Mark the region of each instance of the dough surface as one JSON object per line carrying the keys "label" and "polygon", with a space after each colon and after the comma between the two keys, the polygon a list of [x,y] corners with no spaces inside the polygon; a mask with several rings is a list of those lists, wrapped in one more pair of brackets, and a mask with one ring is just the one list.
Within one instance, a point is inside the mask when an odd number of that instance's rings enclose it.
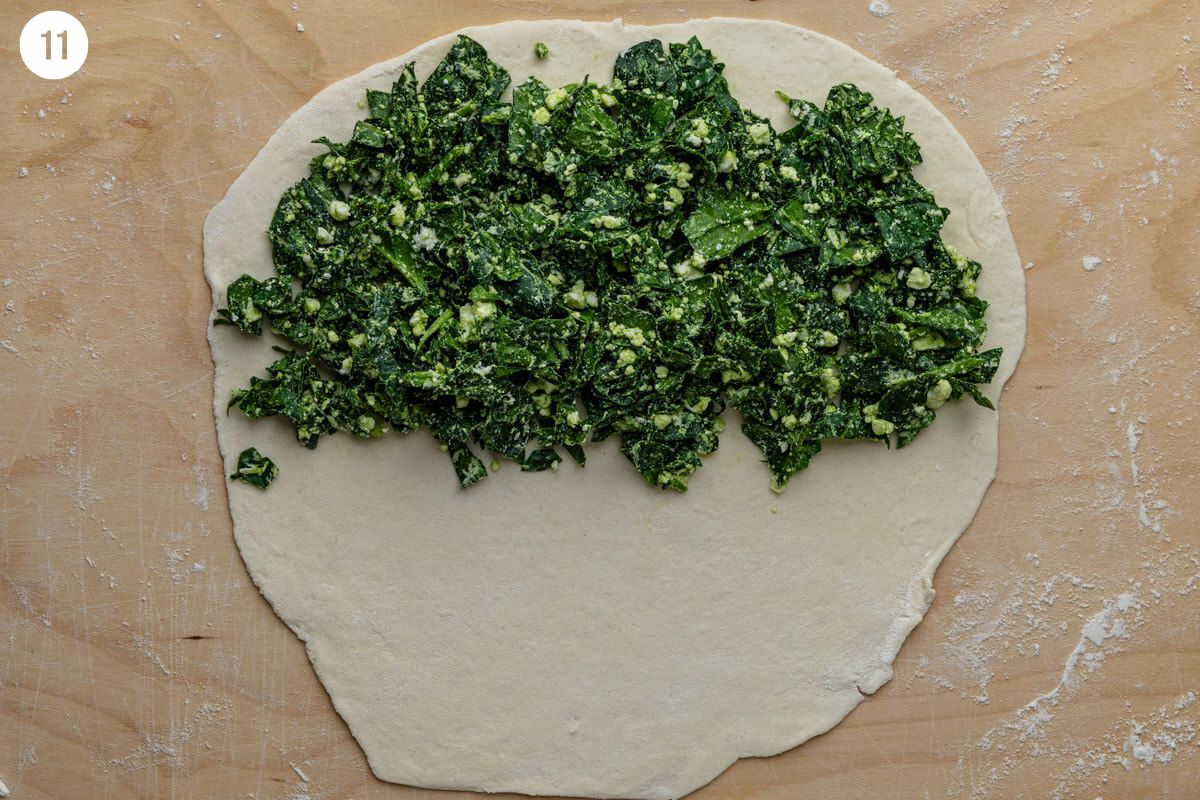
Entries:
{"label": "dough surface", "polygon": [[[894,655],[933,601],[931,578],[942,557],[970,522],[996,472],[998,415],[965,400],[947,406],[912,446],[891,453],[872,443],[832,443],[777,497],[756,449],[732,423],[684,495],[647,487],[611,443],[590,446],[588,468],[529,474],[508,467],[462,493],[447,460],[426,431],[366,443],[343,434],[325,438],[314,452],[296,443],[290,424],[224,413],[229,393],[270,362],[270,335],[255,339],[223,326],[209,332],[215,365],[215,411],[227,475],[241,450],[253,444],[280,464],[281,476],[266,493],[237,482],[228,487],[235,537],[250,574],[277,613],[305,643],[312,665],[380,779],[426,787],[628,798],[676,798],[712,780],[738,757],[775,755],[831,728],[890,678]],[[656,27],[572,21],[510,22],[465,30],[520,82],[532,74],[555,86],[589,75],[607,80],[617,52],[640,40],[682,41],[694,34],[724,62],[734,95],[782,129],[791,122],[774,89],[821,103],[831,85],[853,81],[905,119],[925,154],[916,176],[952,211],[942,235],[984,265],[978,294],[990,302],[988,346],[1005,347],[999,373],[985,392],[995,401],[1017,362],[1025,332],[1024,273],[999,199],[967,144],[934,106],[886,68],[828,37],[777,22],[711,19]],[[286,121],[210,214],[205,225],[205,271],[219,308],[228,284],[244,272],[262,278],[273,274],[265,230],[282,191],[306,174],[316,137],[349,138],[365,88],[387,89],[406,61],[424,78],[454,41],[449,34],[325,89]],[[550,45],[547,61],[532,56],[536,40]]]}

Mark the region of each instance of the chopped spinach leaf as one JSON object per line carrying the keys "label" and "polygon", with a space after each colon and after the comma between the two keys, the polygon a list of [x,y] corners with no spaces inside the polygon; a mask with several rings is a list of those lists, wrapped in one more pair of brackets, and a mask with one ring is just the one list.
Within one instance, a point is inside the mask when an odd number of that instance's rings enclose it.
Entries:
{"label": "chopped spinach leaf", "polygon": [[684,222],[681,229],[696,252],[707,260],[729,256],[741,246],[771,231],[770,213],[773,209],[767,204],[721,193],[706,197]]}
{"label": "chopped spinach leaf", "polygon": [[261,489],[266,489],[278,475],[279,471],[278,466],[268,457],[262,454],[256,449],[252,447],[244,450],[239,454],[237,470],[229,477],[234,480],[240,480]]}
{"label": "chopped spinach leaf", "polygon": [[[229,286],[219,321],[258,336],[265,324],[291,346],[229,401],[250,417],[285,415],[308,448],[336,430],[364,438],[427,427],[440,442],[464,488],[486,477],[484,450],[533,471],[559,468],[564,452],[582,466],[586,443],[615,436],[633,467],[651,484],[685,491],[689,477],[717,447],[727,408],[740,412],[743,432],[761,449],[775,490],[808,466],[827,438],[866,439],[904,447],[934,420],[938,408],[965,395],[991,408],[979,386],[992,381],[1001,351],[983,351],[986,303],[974,295],[981,267],[939,238],[948,213],[912,175],[921,151],[900,120],[852,84],[833,86],[822,106],[781,94],[796,124],[781,132],[733,99],[720,62],[698,41],[638,43],[617,57],[612,82],[550,87],[532,77],[500,101],[511,77],[475,41],[461,36],[423,85],[408,66],[390,90],[367,92],[368,114],[345,144],[321,140],[327,150],[280,200],[268,232],[277,276],[261,281],[245,275]],[[241,455],[238,479],[269,483],[275,465],[251,449]]]}

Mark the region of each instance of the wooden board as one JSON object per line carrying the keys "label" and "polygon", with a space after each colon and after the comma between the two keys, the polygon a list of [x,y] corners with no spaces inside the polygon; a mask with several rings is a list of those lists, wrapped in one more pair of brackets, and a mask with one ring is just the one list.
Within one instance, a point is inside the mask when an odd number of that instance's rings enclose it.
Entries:
{"label": "wooden board", "polygon": [[1192,0],[1011,0],[890,0],[890,14],[870,14],[868,0],[587,1],[376,0],[353,2],[63,2],[88,28],[92,50],[82,73],[61,82],[41,81],[22,68],[15,34],[44,3],[8,0],[0,10],[0,69],[5,99],[0,155],[0,640],[0,776],[16,798],[413,798],[435,794],[377,782],[311,671],[301,646],[254,590],[233,545],[210,407],[212,366],[205,339],[210,297],[201,272],[202,219],[282,120],[326,84],[462,25],[554,15],[664,22],[717,14],[779,18],[836,36],[891,67],[928,96],[960,127],[1003,193],[1028,271],[1029,339],[1024,358],[1004,396],[1000,474],[974,524],[938,571],[934,609],[899,654],[895,679],[830,733],[777,758],[742,761],[696,796],[844,800],[852,798],[1195,798],[1200,774],[1200,502],[1197,498],[1197,316],[1200,294],[1200,128],[1196,121],[1200,14]]}

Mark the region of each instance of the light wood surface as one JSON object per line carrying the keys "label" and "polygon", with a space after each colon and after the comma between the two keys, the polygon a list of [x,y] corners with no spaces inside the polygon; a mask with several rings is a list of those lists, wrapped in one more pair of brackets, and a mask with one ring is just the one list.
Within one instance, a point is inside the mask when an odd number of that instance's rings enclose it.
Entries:
{"label": "light wood surface", "polygon": [[[43,3],[7,0],[0,8],[0,72],[4,97],[0,151],[0,734],[0,776],[16,798],[412,798],[439,794],[377,782],[313,674],[300,644],[253,589],[233,544],[210,408],[212,367],[205,339],[210,297],[200,269],[202,219],[279,123],[324,85],[464,24],[554,16],[670,21],[717,14],[771,17],[811,27],[852,44],[922,90],[961,128],[1004,195],[1027,271],[1030,324],[1027,351],[1004,396],[1000,473],[975,522],[936,575],[937,602],[897,658],[895,679],[833,731],[785,755],[739,762],[696,797],[813,799],[1195,798],[1200,788],[1200,661],[1200,503],[1197,499],[1197,313],[1200,302],[1199,8],[1187,0],[891,1],[888,15],[869,14],[869,0],[654,2],[427,0],[335,2],[131,1]],[[49,6],[75,12],[91,35],[90,59],[80,73],[60,83],[37,80],[22,67],[14,43],[26,19]]]}

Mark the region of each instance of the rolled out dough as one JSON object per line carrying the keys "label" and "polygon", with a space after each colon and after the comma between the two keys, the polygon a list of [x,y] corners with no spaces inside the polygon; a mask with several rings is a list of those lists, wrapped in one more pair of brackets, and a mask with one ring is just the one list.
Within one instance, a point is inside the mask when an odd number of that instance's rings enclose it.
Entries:
{"label": "rolled out dough", "polygon": [[[949,405],[913,446],[892,453],[870,443],[833,443],[777,498],[753,445],[732,425],[684,495],[648,488],[612,446],[593,446],[587,469],[529,474],[506,468],[464,493],[431,437],[421,432],[365,443],[345,435],[328,437],[315,452],[298,445],[288,424],[224,414],[228,393],[270,361],[269,343],[215,326],[209,336],[216,366],[215,409],[227,474],[242,449],[253,444],[279,462],[282,477],[265,493],[240,483],[228,487],[236,540],[254,582],[304,643],[317,674],[380,779],[426,787],[628,798],[676,798],[711,780],[739,757],[775,755],[829,729],[891,677],[891,661],[932,600],[931,575],[973,517],[996,469],[998,414],[965,401]],[[790,123],[775,88],[821,103],[831,84],[854,81],[907,120],[926,157],[916,174],[951,211],[944,236],[985,265],[978,293],[991,302],[989,346],[1005,347],[999,373],[987,392],[995,401],[1024,344],[1024,277],[1001,203],[967,144],[934,106],[886,68],[826,36],[776,22],[711,19],[654,27],[572,21],[511,22],[465,30],[519,81],[532,74],[555,86],[589,75],[607,79],[617,52],[647,37],[679,42],[695,34],[724,61],[734,95],[782,129]],[[263,278],[273,273],[265,230],[281,192],[305,174],[317,135],[349,138],[365,88],[387,88],[407,61],[425,77],[454,40],[450,34],[325,89],[286,121],[211,213],[205,227],[205,270],[219,308],[229,283],[244,272]],[[543,62],[532,56],[535,41],[546,41],[553,55]]]}

